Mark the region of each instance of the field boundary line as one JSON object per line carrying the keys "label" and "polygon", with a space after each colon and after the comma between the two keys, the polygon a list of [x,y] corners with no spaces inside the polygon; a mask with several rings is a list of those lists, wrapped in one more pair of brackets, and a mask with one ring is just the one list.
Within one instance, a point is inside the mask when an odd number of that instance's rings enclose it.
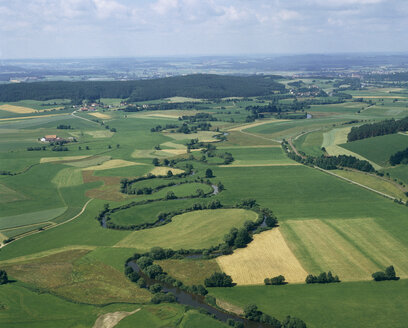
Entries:
{"label": "field boundary line", "polygon": [[32,233],[28,233],[24,235],[19,238],[15,238],[15,239],[6,244],[4,244],[3,241],[0,245],[0,249],[18,240],[28,236],[40,233],[44,231],[48,231],[49,230],[57,227],[72,221],[79,217],[81,215],[82,215],[89,203],[93,200],[95,199],[91,198],[85,203],[80,212],[73,217],[63,222],[53,225],[48,228],[43,229],[45,230],[39,231],[33,231]]}

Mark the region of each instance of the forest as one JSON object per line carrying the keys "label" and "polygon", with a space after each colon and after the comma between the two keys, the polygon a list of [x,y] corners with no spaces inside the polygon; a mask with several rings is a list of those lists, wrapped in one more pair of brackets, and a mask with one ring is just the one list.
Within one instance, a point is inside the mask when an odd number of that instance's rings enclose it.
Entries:
{"label": "forest", "polygon": [[349,142],[362,139],[379,136],[395,133],[408,130],[408,117],[398,120],[391,119],[382,121],[377,123],[367,124],[362,125],[358,127],[353,127],[347,137],[348,141]]}
{"label": "forest", "polygon": [[280,76],[225,76],[209,74],[195,74],[190,75],[147,80],[125,81],[102,81],[68,82],[63,81],[53,82],[24,83],[0,85],[0,101],[5,102],[16,101],[28,99],[37,100],[62,99],[71,99],[76,102],[86,99],[93,100],[104,98],[128,98],[132,102],[151,100],[176,96],[209,99],[236,96],[240,97],[261,96],[267,95],[277,91],[282,93],[286,90],[284,85],[275,81]]}

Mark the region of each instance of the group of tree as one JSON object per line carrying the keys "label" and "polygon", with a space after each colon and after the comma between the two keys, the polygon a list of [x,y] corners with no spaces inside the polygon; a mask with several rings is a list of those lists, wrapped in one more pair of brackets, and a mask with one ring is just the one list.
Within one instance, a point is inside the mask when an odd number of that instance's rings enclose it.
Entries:
{"label": "group of tree", "polygon": [[382,271],[376,272],[372,274],[372,276],[375,281],[394,280],[399,280],[399,277],[396,276],[396,273],[394,268],[391,264],[391,266],[387,267],[384,272]]}
{"label": "group of tree", "polygon": [[398,152],[391,156],[390,157],[389,161],[392,166],[394,166],[402,163],[403,164],[408,164],[408,148],[405,148],[407,149]]}
{"label": "group of tree", "polygon": [[197,114],[189,116],[187,115],[179,117],[179,120],[187,121],[191,123],[201,122],[212,121],[218,121],[218,119],[212,115],[208,113],[197,113]]}
{"label": "group of tree", "polygon": [[[236,96],[241,97],[263,96],[276,92],[284,93],[286,89],[284,85],[275,81],[279,76],[263,76],[259,75],[245,76],[233,76],[206,74],[189,75],[147,80],[123,81],[84,81],[76,82],[56,81],[48,82],[4,84],[0,85],[0,102],[17,101],[27,99],[39,100],[60,99],[72,99],[75,103],[79,103],[86,99],[94,101],[101,98],[128,98],[130,103],[135,102],[166,98],[177,96],[210,99]],[[175,109],[171,103],[171,109]]]}
{"label": "group of tree", "polygon": [[287,141],[283,139],[282,146],[289,158],[306,165],[312,166],[316,166],[326,170],[331,170],[338,169],[344,167],[351,168],[362,171],[367,172],[375,172],[374,168],[369,162],[365,160],[361,160],[353,156],[344,155],[332,156],[323,156],[317,157],[311,156],[301,152],[302,156],[300,156],[291,150],[289,145]]}
{"label": "group of tree", "polygon": [[231,276],[227,275],[228,274],[218,272],[214,272],[211,276],[205,279],[204,283],[206,287],[232,287],[235,285],[232,280]]}
{"label": "group of tree", "polygon": [[39,146],[35,147],[27,147],[27,151],[44,151],[46,150],[46,146]]}
{"label": "group of tree", "polygon": [[370,124],[365,124],[357,127],[353,127],[349,133],[347,138],[348,142],[359,140],[371,137],[386,135],[408,130],[408,116],[404,118],[399,120],[392,119]]}
{"label": "group of tree", "polygon": [[71,125],[69,125],[59,124],[57,127],[57,129],[72,129]]}
{"label": "group of tree", "polygon": [[331,271],[326,272],[328,273],[324,272],[321,273],[317,276],[310,274],[306,277],[305,282],[308,284],[318,283],[320,284],[329,283],[333,283],[340,282],[340,280],[338,276],[333,276],[333,273],[332,275]]}
{"label": "group of tree", "polygon": [[268,315],[268,314],[261,312],[255,304],[250,304],[244,307],[244,315],[246,319],[258,322],[269,325],[273,328],[306,328],[307,326],[302,320],[295,317],[287,316],[282,322],[275,318]]}
{"label": "group of tree", "polygon": [[288,283],[285,281],[285,277],[282,275],[280,275],[275,277],[269,278],[265,278],[264,280],[264,284],[267,285],[283,285]]}

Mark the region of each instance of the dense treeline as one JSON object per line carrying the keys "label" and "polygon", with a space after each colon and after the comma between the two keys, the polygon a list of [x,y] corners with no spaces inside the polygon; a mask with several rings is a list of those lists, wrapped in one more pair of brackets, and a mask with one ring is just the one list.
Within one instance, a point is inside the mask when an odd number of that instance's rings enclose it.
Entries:
{"label": "dense treeline", "polygon": [[348,135],[348,142],[359,140],[371,137],[379,136],[396,133],[402,131],[408,131],[408,116],[403,119],[399,120],[390,119],[392,120],[385,120],[377,123],[367,124],[362,125],[358,127],[353,127]]}
{"label": "dense treeline", "polygon": [[287,316],[284,321],[281,322],[275,318],[268,315],[259,310],[255,304],[250,304],[244,307],[244,315],[246,319],[258,322],[269,325],[273,328],[306,328],[306,324],[300,319],[293,317]]}
{"label": "dense treeline", "polygon": [[389,160],[391,165],[394,166],[401,163],[406,164],[408,164],[408,148],[404,149],[406,150],[400,151],[391,156]]}
{"label": "dense treeline", "polygon": [[61,81],[30,83],[8,84],[0,85],[0,101],[5,102],[29,99],[38,100],[61,99],[84,100],[82,99],[94,100],[102,98],[129,98],[130,102],[150,100],[177,96],[209,99],[236,96],[244,97],[268,95],[276,91],[285,93],[285,86],[275,81],[278,76],[250,76],[246,77],[214,75],[210,74],[196,74],[192,75],[147,80],[129,81],[103,81],[69,82]]}
{"label": "dense treeline", "polygon": [[340,282],[340,280],[338,276],[337,275],[335,276],[332,275],[331,271],[326,272],[328,273],[324,272],[321,273],[317,276],[313,276],[315,275],[310,274],[306,277],[305,281],[307,284],[320,283],[318,284],[331,283]]}
{"label": "dense treeline", "polygon": [[394,268],[391,264],[391,266],[387,267],[384,272],[382,271],[376,272],[372,274],[372,276],[375,281],[394,280],[399,280],[400,278],[396,276],[396,273]]}
{"label": "dense treeline", "polygon": [[299,152],[304,156],[302,157],[293,152],[289,149],[289,145],[287,141],[283,140],[282,144],[283,150],[287,153],[288,157],[296,161],[306,165],[315,166],[319,167],[326,170],[332,170],[340,168],[345,167],[351,168],[366,172],[374,172],[375,170],[373,166],[369,162],[365,160],[361,160],[352,156],[345,155],[331,156],[327,156],[315,157],[307,155],[303,152]]}

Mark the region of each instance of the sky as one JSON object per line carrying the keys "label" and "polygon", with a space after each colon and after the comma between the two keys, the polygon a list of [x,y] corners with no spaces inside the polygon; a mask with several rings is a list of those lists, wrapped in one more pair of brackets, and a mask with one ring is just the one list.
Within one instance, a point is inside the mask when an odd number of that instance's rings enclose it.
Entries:
{"label": "sky", "polygon": [[408,0],[132,0],[0,0],[0,59],[40,58],[183,56],[216,55],[240,55],[375,52],[408,52]]}

